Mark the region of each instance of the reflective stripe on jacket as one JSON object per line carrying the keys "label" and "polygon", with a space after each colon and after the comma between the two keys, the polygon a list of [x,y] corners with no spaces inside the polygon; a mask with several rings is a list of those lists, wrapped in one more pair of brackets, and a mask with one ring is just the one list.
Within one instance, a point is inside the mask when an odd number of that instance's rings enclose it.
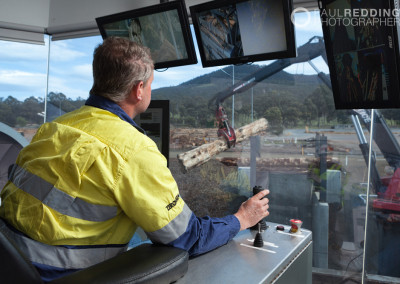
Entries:
{"label": "reflective stripe on jacket", "polygon": [[[180,197],[176,183],[166,165],[167,161],[157,148],[156,144],[149,138],[111,112],[90,106],[84,106],[79,109],[41,126],[31,143],[20,152],[9,181],[1,192],[0,217],[29,239],[53,246],[63,246],[68,251],[68,246],[93,246],[93,250],[104,250],[104,246],[123,246],[127,244],[138,226],[142,227],[155,242],[169,243],[180,237],[186,230],[192,213]],[[55,253],[53,258],[41,260],[43,264],[54,265],[54,258],[67,258],[69,253],[64,256]],[[31,261],[41,254],[39,247],[29,249]],[[63,268],[67,260],[58,260]]]}
{"label": "reflective stripe on jacket", "polygon": [[77,247],[53,246],[36,241],[10,228],[0,219],[0,231],[16,243],[16,244],[24,253],[24,255],[34,263],[37,263],[49,265],[66,269],[82,269],[91,266],[115,256],[120,253],[126,250],[126,246],[116,246],[88,247],[86,246],[81,248]]}

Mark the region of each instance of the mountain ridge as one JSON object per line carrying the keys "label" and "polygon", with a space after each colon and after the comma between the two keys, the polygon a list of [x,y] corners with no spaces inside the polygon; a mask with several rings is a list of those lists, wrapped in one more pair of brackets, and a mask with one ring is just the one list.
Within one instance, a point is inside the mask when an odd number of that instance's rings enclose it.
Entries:
{"label": "mountain ridge", "polygon": [[[224,91],[229,91],[232,86],[232,79],[226,73],[231,73],[233,69],[229,66],[221,70],[217,70],[197,77],[184,82],[176,86],[158,88],[152,91],[152,95],[153,99],[167,99],[171,100],[187,98],[187,97],[194,98],[210,99],[219,92]],[[313,90],[322,84],[317,74],[313,75],[297,74],[292,74],[283,70],[254,85],[254,93],[265,93],[270,91],[299,92],[299,101],[303,101],[307,96],[311,94]],[[242,80],[255,72],[260,70],[268,65],[259,65],[254,64],[250,65],[243,65],[235,66],[235,84],[242,82]]]}

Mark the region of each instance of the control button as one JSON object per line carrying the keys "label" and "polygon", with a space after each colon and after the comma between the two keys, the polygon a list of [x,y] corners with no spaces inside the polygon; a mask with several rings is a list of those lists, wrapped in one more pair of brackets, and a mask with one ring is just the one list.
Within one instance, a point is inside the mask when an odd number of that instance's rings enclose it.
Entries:
{"label": "control button", "polygon": [[291,222],[291,226],[290,233],[300,233],[301,226],[303,222],[301,220],[297,219],[291,219],[290,222]]}
{"label": "control button", "polygon": [[284,231],[284,226],[280,225],[278,225],[277,227],[276,225],[276,230]]}

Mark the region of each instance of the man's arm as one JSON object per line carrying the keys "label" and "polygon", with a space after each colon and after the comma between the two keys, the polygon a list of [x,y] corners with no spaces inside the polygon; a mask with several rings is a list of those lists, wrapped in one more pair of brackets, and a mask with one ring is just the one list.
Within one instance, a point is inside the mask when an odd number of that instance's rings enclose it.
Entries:
{"label": "man's arm", "polygon": [[227,243],[229,241],[241,230],[243,230],[253,226],[258,223],[261,219],[269,215],[268,208],[269,207],[267,198],[261,199],[270,192],[268,190],[264,190],[243,203],[236,214],[226,216],[222,218],[213,218],[209,217],[197,218],[193,212],[185,232],[177,239],[169,243],[169,245],[187,250],[191,256],[198,255],[212,250]]}
{"label": "man's arm", "polygon": [[154,145],[140,151],[132,157],[130,168],[120,181],[121,191],[117,195],[120,204],[125,213],[138,225],[144,230],[153,242],[165,244],[182,248],[188,251],[192,255],[201,254],[225,244],[235,236],[238,232],[254,225],[268,214],[268,199],[262,199],[269,191],[263,191],[243,203],[235,215],[229,215],[222,218],[213,218],[209,217],[197,218],[181,198],[175,181],[166,165],[166,161]]}

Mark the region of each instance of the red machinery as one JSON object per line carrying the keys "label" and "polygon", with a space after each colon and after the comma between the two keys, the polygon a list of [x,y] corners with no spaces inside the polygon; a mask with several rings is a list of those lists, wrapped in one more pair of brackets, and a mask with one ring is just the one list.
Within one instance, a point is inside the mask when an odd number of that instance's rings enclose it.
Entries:
{"label": "red machinery", "polygon": [[235,132],[233,128],[229,125],[228,120],[226,113],[224,109],[221,105],[219,105],[216,111],[216,119],[218,123],[218,137],[223,136],[227,142],[229,148],[235,146],[236,138]]}
{"label": "red machinery", "polygon": [[[374,210],[386,211],[388,213],[392,215],[388,217],[392,219],[387,221],[400,221],[400,215],[397,214],[400,213],[400,169],[396,169],[395,173],[391,178],[387,187],[386,191],[382,193],[378,193],[378,198],[373,201],[373,206]],[[399,215],[395,217],[393,214]]]}

